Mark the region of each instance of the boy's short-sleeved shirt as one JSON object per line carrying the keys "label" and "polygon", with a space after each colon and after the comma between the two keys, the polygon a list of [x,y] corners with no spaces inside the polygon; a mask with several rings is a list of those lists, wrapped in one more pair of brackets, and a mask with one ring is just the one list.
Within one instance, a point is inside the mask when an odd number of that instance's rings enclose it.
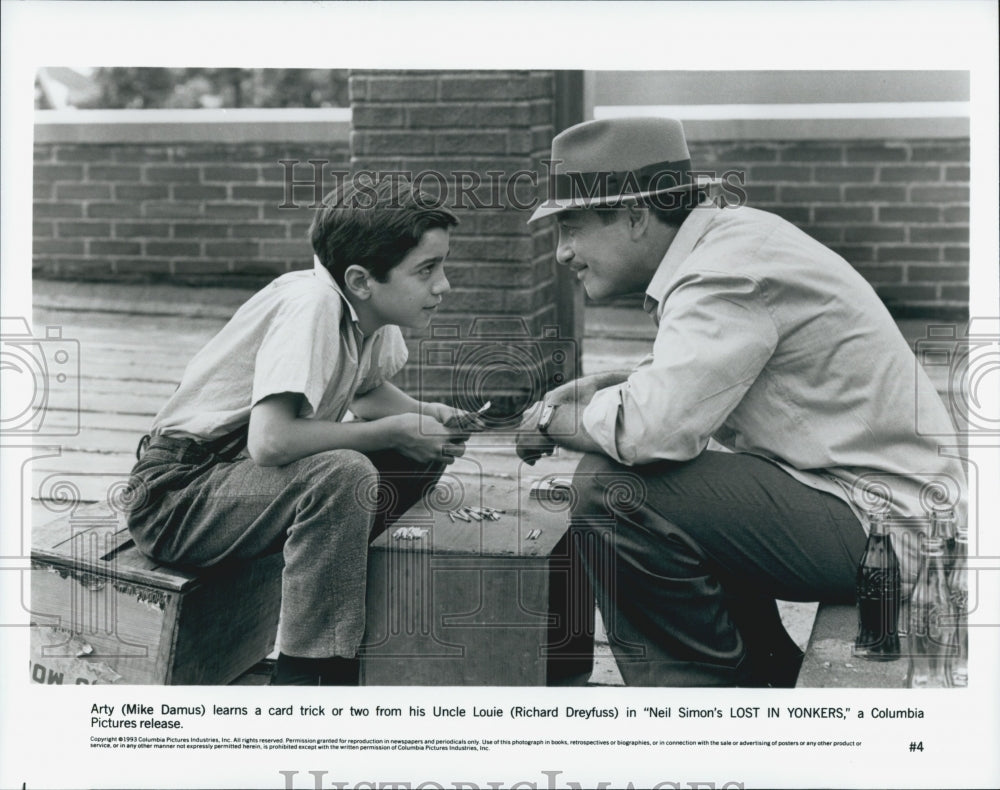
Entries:
{"label": "boy's short-sleeved shirt", "polygon": [[406,360],[407,350],[399,326],[385,325],[366,338],[361,332],[355,311],[325,267],[315,260],[313,269],[289,273],[278,278],[243,305],[221,331],[204,346],[188,364],[178,388],[155,418],[151,434],[189,437],[204,441],[220,438],[248,423],[252,406],[269,396],[287,392],[304,395],[299,417],[335,421],[343,420],[354,398],[374,389],[399,372]]}

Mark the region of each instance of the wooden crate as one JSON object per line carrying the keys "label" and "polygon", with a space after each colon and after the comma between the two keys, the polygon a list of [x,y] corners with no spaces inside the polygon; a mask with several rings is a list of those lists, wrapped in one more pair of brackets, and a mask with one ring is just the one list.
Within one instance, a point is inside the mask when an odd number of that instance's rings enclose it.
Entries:
{"label": "wooden crate", "polygon": [[[369,556],[366,636],[361,650],[363,685],[549,685],[587,682],[593,667],[593,596],[570,581],[566,534],[568,503],[542,503],[527,499],[527,481],[495,479],[474,489],[474,501],[450,502],[437,509],[433,502],[449,498],[432,496],[416,505],[373,543]],[[486,506],[507,510],[498,521],[452,520],[447,511],[463,505]]]}
{"label": "wooden crate", "polygon": [[102,505],[79,508],[68,516],[33,530],[31,589],[31,674],[34,681],[44,683],[227,684],[272,651],[280,608],[282,556],[277,554],[248,563],[236,564],[196,575],[160,566],[141,555],[115,513]]}

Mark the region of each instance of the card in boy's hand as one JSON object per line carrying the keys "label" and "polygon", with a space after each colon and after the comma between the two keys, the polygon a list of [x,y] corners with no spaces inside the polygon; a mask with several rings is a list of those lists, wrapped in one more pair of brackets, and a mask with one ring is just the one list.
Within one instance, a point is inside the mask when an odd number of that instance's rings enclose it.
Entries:
{"label": "card in boy's hand", "polygon": [[485,430],[485,426],[479,418],[492,407],[491,401],[488,401],[474,412],[467,412],[453,416],[447,420],[444,424],[448,429],[457,429],[469,431]]}

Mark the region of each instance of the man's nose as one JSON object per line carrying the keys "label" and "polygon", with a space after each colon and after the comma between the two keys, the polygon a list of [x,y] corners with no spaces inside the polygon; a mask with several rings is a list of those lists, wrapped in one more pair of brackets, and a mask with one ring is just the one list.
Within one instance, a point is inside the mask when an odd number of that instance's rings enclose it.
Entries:
{"label": "man's nose", "polygon": [[557,244],[556,259],[559,264],[567,265],[571,262],[574,256],[574,253],[570,244],[566,241],[560,239],[559,243]]}

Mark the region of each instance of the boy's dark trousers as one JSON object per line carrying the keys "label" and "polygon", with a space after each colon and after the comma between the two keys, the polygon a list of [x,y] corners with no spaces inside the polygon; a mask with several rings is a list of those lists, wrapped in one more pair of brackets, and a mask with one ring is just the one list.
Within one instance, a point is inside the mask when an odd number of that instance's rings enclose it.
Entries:
{"label": "boy's dark trousers", "polygon": [[182,568],[201,569],[282,551],[284,555],[279,639],[282,653],[309,658],[354,657],[364,634],[368,542],[406,512],[439,477],[445,464],[420,465],[396,452],[382,451],[366,455],[349,449],[322,452],[281,467],[261,467],[245,456],[227,459],[190,440],[153,437],[129,477],[133,500],[128,523],[138,549],[155,561]]}
{"label": "boy's dark trousers", "polygon": [[694,460],[625,467],[602,455],[585,454],[574,475],[575,501],[570,532],[573,550],[594,590],[616,660],[626,684],[648,686],[793,685],[802,655],[781,624],[775,600],[853,602],[857,566],[867,537],[850,508],[837,497],[801,484],[772,462],[749,454],[704,452]]}

